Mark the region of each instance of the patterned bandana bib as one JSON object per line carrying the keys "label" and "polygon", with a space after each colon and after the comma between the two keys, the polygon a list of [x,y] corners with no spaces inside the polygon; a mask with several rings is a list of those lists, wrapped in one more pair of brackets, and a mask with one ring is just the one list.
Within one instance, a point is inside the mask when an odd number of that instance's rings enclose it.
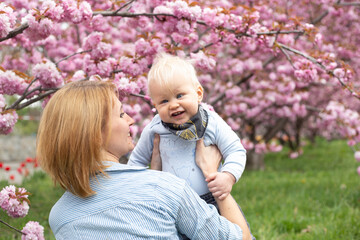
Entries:
{"label": "patterned bandana bib", "polygon": [[189,120],[185,123],[180,125],[176,124],[162,122],[163,126],[171,132],[176,135],[186,140],[189,140],[196,141],[202,138],[205,132],[208,122],[208,114],[200,104],[199,108],[197,113]]}

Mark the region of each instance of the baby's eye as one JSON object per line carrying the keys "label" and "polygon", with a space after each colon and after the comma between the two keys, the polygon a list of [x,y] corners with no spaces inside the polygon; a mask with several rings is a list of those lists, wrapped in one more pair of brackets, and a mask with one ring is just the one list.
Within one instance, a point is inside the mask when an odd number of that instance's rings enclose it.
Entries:
{"label": "baby's eye", "polygon": [[179,94],[178,93],[177,98],[181,98],[183,95],[184,94]]}
{"label": "baby's eye", "polygon": [[121,112],[123,113],[120,113],[120,118],[123,118],[125,114],[125,112]]}
{"label": "baby's eye", "polygon": [[169,101],[167,100],[163,100],[159,103],[162,104],[167,103]]}

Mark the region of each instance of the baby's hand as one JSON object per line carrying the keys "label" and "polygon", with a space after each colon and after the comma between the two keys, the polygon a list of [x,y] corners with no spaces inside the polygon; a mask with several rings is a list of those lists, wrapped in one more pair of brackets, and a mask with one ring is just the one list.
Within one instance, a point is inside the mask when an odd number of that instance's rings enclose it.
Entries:
{"label": "baby's hand", "polygon": [[217,199],[222,200],[224,199],[228,196],[232,189],[232,187],[236,180],[234,176],[231,173],[227,172],[217,172],[209,175],[206,180],[208,183],[208,188],[215,198],[219,198]]}

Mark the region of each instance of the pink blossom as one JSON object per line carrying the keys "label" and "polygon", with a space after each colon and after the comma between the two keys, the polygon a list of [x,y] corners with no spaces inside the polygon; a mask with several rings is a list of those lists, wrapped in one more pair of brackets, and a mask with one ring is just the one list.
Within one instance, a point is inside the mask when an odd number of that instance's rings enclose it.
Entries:
{"label": "pink blossom", "polygon": [[90,53],[91,57],[96,60],[104,59],[110,56],[112,49],[110,44],[104,42],[100,42]]}
{"label": "pink blossom", "polygon": [[90,22],[89,21],[90,26],[89,27],[95,31],[102,32],[108,31],[110,29],[108,24],[107,23],[107,18],[99,14],[100,15],[93,16]]}
{"label": "pink blossom", "polygon": [[255,146],[255,152],[260,154],[265,153],[266,153],[267,149],[266,144],[263,142],[259,143],[258,142]]}
{"label": "pink blossom", "polygon": [[1,93],[0,96],[0,113],[6,105],[6,101],[3,95]]}
{"label": "pink blossom", "polygon": [[174,10],[171,8],[163,5],[159,5],[161,6],[157,6],[154,10],[154,13],[160,13],[172,15],[174,14]]}
{"label": "pink blossom", "polygon": [[86,76],[84,71],[83,70],[79,70],[75,72],[71,79],[71,81],[77,81],[85,78]]}
{"label": "pink blossom", "polygon": [[360,162],[360,151],[356,151],[354,155],[355,159]]}
{"label": "pink blossom", "polygon": [[190,24],[187,20],[181,19],[183,20],[178,21],[176,25],[176,27],[178,31],[180,34],[185,35],[191,33],[193,31]]}
{"label": "pink blossom", "polygon": [[94,75],[99,75],[102,77],[109,77],[113,69],[113,63],[112,59],[109,58],[104,60],[99,61],[95,61],[92,59],[91,59],[90,55],[86,55],[83,60],[83,69],[89,76]]}
{"label": "pink blossom", "polygon": [[216,9],[205,8],[203,9],[202,20],[210,27],[211,27],[215,28],[220,26],[223,25],[226,20],[224,14],[218,14],[218,10]]}
{"label": "pink blossom", "polygon": [[91,19],[93,13],[91,7],[89,3],[85,1],[81,1],[78,5],[78,1],[68,0],[63,0],[61,3],[64,10],[64,13],[67,18],[71,21],[76,24],[78,24],[84,21]]}
{"label": "pink blossom", "polygon": [[8,34],[15,25],[16,21],[16,18],[12,8],[8,6],[4,3],[0,3],[0,38],[7,36]]}
{"label": "pink blossom", "polygon": [[45,97],[41,103],[41,107],[44,109],[51,98],[53,94],[52,94],[49,96]]}
{"label": "pink blossom", "polygon": [[258,60],[257,60],[254,58],[250,58],[246,60],[245,61],[244,63],[245,69],[253,71],[254,70],[262,70],[263,66],[262,68],[262,62]]}
{"label": "pink blossom", "polygon": [[174,40],[175,41],[184,45],[190,45],[190,46],[194,44],[198,41],[198,34],[194,33],[193,32],[188,34],[185,36],[182,35],[176,32],[175,32],[171,35]]}
{"label": "pink blossom", "polygon": [[190,55],[193,60],[195,60],[195,66],[201,70],[207,71],[212,70],[213,70],[216,64],[216,62],[212,57],[205,55],[203,51],[199,51],[198,53],[191,53]]}
{"label": "pink blossom", "polygon": [[16,188],[16,187],[12,185],[4,187],[0,193],[0,207],[5,211],[6,211],[9,216],[15,218],[23,217],[27,215],[29,209],[28,200],[28,193],[25,188]]}
{"label": "pink blossom", "polygon": [[239,130],[240,128],[240,124],[232,118],[228,118],[227,121],[227,122],[231,128],[235,131]]}
{"label": "pink blossom", "polygon": [[309,82],[313,82],[318,80],[318,74],[316,68],[313,63],[309,62],[311,61],[301,59],[300,61],[294,63],[294,65],[296,69],[294,72],[294,74],[297,79],[301,81]]}
{"label": "pink blossom", "polygon": [[167,34],[171,34],[177,30],[176,27],[178,20],[178,19],[172,17],[168,17],[166,21],[165,22],[161,22],[161,24],[156,24],[159,21],[155,21],[155,24],[156,29],[159,29],[159,31],[162,31]]}
{"label": "pink blossom", "polygon": [[45,0],[42,5],[40,10],[44,15],[45,16],[55,21],[60,21],[63,17],[64,10],[61,5],[52,0]]}
{"label": "pink blossom", "polygon": [[289,155],[290,158],[293,159],[298,158],[299,157],[299,153],[297,152],[291,152]]}
{"label": "pink blossom", "polygon": [[205,85],[211,83],[212,79],[212,76],[209,74],[203,74],[199,76],[198,79],[201,84]]}
{"label": "pink blossom", "polygon": [[24,58],[20,58],[12,56],[7,55],[3,57],[2,67],[6,69],[16,69],[22,72],[26,72],[28,70],[29,66],[29,64],[28,59]]}
{"label": "pink blossom", "polygon": [[136,94],[140,93],[140,89],[136,83],[137,82],[131,81],[127,78],[123,77],[121,78],[115,78],[113,82],[117,88],[119,92],[119,96],[120,100],[123,100],[125,96],[131,93],[135,93]]}
{"label": "pink blossom", "polygon": [[29,26],[24,32],[28,38],[32,41],[35,41],[47,38],[49,36],[53,33],[54,33],[54,23],[48,18],[44,18],[38,21],[33,15],[29,14],[25,19],[26,19],[29,25]]}
{"label": "pink blossom", "polygon": [[249,150],[254,149],[254,145],[255,146],[253,142],[252,143],[249,139],[243,138],[242,137],[241,142],[242,144],[246,150]]}
{"label": "pink blossom", "polygon": [[360,174],[360,165],[357,169],[357,172],[359,176]]}
{"label": "pink blossom", "polygon": [[210,111],[215,111],[213,106],[207,103],[203,102],[201,104],[202,106]]}
{"label": "pink blossom", "polygon": [[277,144],[277,143],[273,141],[273,143],[272,141],[269,145],[268,143],[268,147],[269,151],[274,152],[280,152],[283,148],[283,146],[279,144]]}
{"label": "pink blossom", "polygon": [[11,95],[17,94],[21,95],[25,90],[27,86],[27,84],[24,79],[15,74],[15,72],[9,70],[4,72],[0,70],[0,94],[4,94]]}
{"label": "pink blossom", "polygon": [[182,19],[180,18],[185,18],[190,20],[195,21],[201,16],[201,9],[200,7],[196,5],[192,7],[191,7],[184,1],[176,0],[178,1],[172,2],[167,2],[167,5],[172,8],[174,9],[174,14],[177,18]]}
{"label": "pink blossom", "polygon": [[321,48],[323,44],[323,37],[321,33],[317,33],[315,36],[315,43]]}
{"label": "pink blossom", "polygon": [[5,2],[8,2],[9,3],[17,9],[23,9],[21,8],[30,9],[34,6],[34,3],[29,3],[29,0],[7,0],[7,1],[5,0]]}
{"label": "pink blossom", "polygon": [[24,240],[44,240],[44,228],[37,222],[33,221],[29,221],[24,227],[22,230],[23,235],[22,235],[21,239]]}
{"label": "pink blossom", "polygon": [[135,43],[135,49],[136,53],[142,56],[151,55],[155,54],[156,53],[155,49],[151,46],[150,42],[146,41],[142,38],[139,38]]}
{"label": "pink blossom", "polygon": [[356,145],[356,141],[353,139],[349,139],[347,142],[348,145],[351,146],[355,146]]}
{"label": "pink blossom", "polygon": [[95,48],[101,41],[103,37],[103,33],[99,32],[92,32],[92,33],[88,35],[88,36],[84,38],[83,43],[83,49],[86,50],[91,50]]}
{"label": "pink blossom", "polygon": [[50,88],[59,87],[63,85],[64,83],[63,79],[57,68],[54,63],[53,63],[49,61],[48,62],[36,64],[33,69],[33,74],[39,81],[42,86],[46,88]]}
{"label": "pink blossom", "polygon": [[226,90],[225,94],[227,98],[233,98],[240,95],[241,93],[241,88],[237,86],[234,86]]}
{"label": "pink blossom", "polygon": [[334,68],[334,75],[337,77],[341,78],[345,77],[345,73],[344,69],[340,68],[336,68],[335,70]]}
{"label": "pink blossom", "polygon": [[147,69],[148,61],[144,58],[136,60],[126,57],[124,57],[124,56],[120,58],[120,66],[123,72],[132,76],[136,76],[140,75],[146,71],[147,71]]}
{"label": "pink blossom", "polygon": [[[142,112],[147,110],[143,110],[143,109],[140,104],[135,104],[131,106],[131,105],[126,104],[125,106],[124,104],[124,110],[129,116],[133,118],[135,122],[139,122],[143,120],[143,116]],[[134,128],[133,131],[137,131],[140,129],[138,128]],[[133,136],[137,134],[137,132],[135,132]]]}

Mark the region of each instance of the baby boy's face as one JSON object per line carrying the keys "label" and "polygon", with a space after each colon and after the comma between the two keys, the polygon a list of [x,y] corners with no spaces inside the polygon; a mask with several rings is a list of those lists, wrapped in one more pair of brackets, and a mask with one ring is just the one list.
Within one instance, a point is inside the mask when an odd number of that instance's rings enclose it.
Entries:
{"label": "baby boy's face", "polygon": [[198,86],[194,86],[194,83],[188,78],[180,74],[175,76],[167,85],[161,85],[156,82],[152,82],[149,87],[150,89],[152,100],[157,110],[162,121],[168,123],[179,124],[177,125],[183,124],[196,114],[198,110],[198,106],[202,99],[203,95],[203,90],[200,84]]}

